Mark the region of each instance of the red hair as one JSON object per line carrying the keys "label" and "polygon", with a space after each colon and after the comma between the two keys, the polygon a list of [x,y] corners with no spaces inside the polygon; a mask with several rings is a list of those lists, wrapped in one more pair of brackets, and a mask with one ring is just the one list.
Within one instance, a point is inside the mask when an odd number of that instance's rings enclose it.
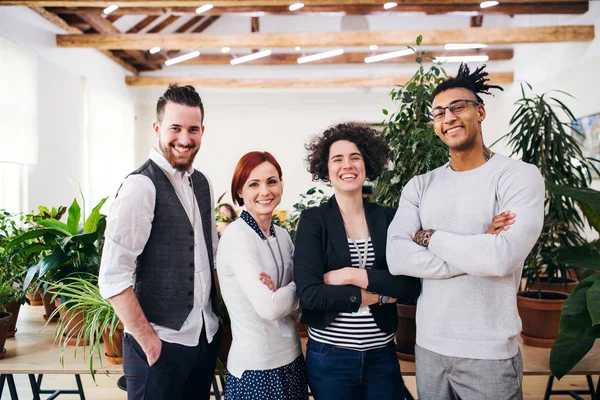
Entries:
{"label": "red hair", "polygon": [[238,194],[242,189],[249,177],[251,173],[256,167],[265,162],[269,162],[276,168],[280,180],[282,180],[282,171],[280,166],[274,156],[267,152],[252,151],[241,157],[235,168],[231,184],[231,192],[234,203],[238,204],[240,206],[245,205],[243,200]]}

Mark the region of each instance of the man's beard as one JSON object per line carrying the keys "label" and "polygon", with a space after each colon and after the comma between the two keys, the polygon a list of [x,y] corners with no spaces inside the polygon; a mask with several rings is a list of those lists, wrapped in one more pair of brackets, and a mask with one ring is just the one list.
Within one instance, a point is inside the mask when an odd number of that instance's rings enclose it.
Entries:
{"label": "man's beard", "polygon": [[199,146],[184,146],[191,149],[186,162],[182,162],[178,161],[177,157],[174,153],[173,147],[169,144],[165,145],[160,142],[160,147],[163,154],[171,166],[180,172],[184,172],[189,171],[192,165],[196,155],[199,150]]}

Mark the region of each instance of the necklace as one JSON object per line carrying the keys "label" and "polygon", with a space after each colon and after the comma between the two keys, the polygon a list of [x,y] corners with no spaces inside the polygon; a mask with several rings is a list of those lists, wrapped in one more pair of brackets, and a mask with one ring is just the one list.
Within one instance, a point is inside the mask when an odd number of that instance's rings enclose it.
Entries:
{"label": "necklace", "polygon": [[267,245],[270,251],[271,255],[276,267],[277,274],[277,278],[276,280],[277,284],[277,288],[280,288],[282,283],[284,272],[284,261],[282,252],[278,238],[276,234],[274,235],[281,260],[281,266],[276,258],[275,254],[269,242],[268,237],[266,240]]}
{"label": "necklace", "polygon": [[366,220],[366,215],[363,219],[364,224],[365,232],[367,232],[367,238],[361,251],[360,247],[357,241],[353,237],[347,227],[343,218],[344,226],[347,233],[353,246],[356,251],[358,258],[359,263],[358,268],[365,270],[368,256],[368,226]]}

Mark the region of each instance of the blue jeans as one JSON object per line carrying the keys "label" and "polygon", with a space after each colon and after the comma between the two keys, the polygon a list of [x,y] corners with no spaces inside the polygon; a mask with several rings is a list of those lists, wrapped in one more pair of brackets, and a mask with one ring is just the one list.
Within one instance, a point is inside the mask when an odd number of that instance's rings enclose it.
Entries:
{"label": "blue jeans", "polygon": [[363,351],[351,350],[317,342],[309,338],[307,345],[306,362],[308,379],[312,394],[316,400],[342,399],[347,400],[404,400],[404,386],[393,340],[385,348]]}

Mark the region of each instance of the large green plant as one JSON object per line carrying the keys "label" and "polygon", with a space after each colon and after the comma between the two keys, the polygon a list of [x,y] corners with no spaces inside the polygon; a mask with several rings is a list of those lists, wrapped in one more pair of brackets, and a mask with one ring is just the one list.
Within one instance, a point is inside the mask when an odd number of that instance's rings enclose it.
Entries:
{"label": "large green plant", "polygon": [[[555,95],[559,94],[570,95],[559,91],[553,91],[539,95],[533,92],[531,85],[524,83],[520,85],[522,96],[516,103],[517,109],[510,121],[511,131],[498,140],[506,139],[512,151],[511,156],[520,156],[523,161],[537,166],[547,183],[574,188],[587,188],[592,179],[591,170],[596,167],[583,155],[576,137],[579,133],[574,128],[575,117],[565,103]],[[545,214],[544,225],[541,236],[526,260],[527,289],[542,275],[552,280],[566,282],[566,264],[556,257],[556,250],[562,247],[571,247],[584,246],[587,240],[580,234],[584,226],[584,221],[573,198],[546,190],[545,201]]]}
{"label": "large green plant", "polygon": [[[432,59],[433,65],[427,70],[423,65],[423,58],[428,57],[426,51],[420,51],[416,58],[418,67],[416,72],[408,82],[395,88],[391,92],[391,100],[400,103],[398,110],[391,114],[385,108],[382,113],[389,118],[383,122],[383,131],[391,151],[390,168],[382,173],[375,186],[375,201],[380,204],[393,207],[398,207],[401,191],[411,178],[430,171],[445,164],[449,159],[449,151],[445,145],[434,132],[431,116],[431,96],[436,86],[447,78],[446,72],[439,63]],[[421,45],[421,36],[417,40],[417,45]]]}
{"label": "large green plant", "polygon": [[[52,218],[38,220],[40,228],[26,232],[16,238],[9,243],[8,248],[18,249],[15,253],[34,255],[40,259],[37,263],[28,268],[23,285],[26,289],[34,280],[56,282],[72,274],[76,274],[79,276],[98,275],[106,218],[99,212],[107,198],[104,198],[95,206],[87,219],[75,198],[68,210],[68,218],[66,223]],[[19,245],[29,241],[33,242],[19,249]]]}
{"label": "large green plant", "polygon": [[[560,379],[574,367],[587,353],[592,347],[596,339],[600,337],[600,275],[594,274],[579,283],[574,289],[564,304],[562,309],[559,333],[551,351],[550,362],[552,373]],[[567,197],[576,202],[586,217],[591,226],[600,234],[600,192],[590,189],[582,189],[548,184],[547,188],[555,195]],[[574,267],[600,269],[600,238],[594,242],[572,247],[560,247],[555,250],[556,258],[567,265]]]}
{"label": "large green plant", "polygon": [[58,283],[51,284],[49,288],[54,294],[55,298],[60,296],[63,301],[47,320],[46,325],[59,313],[63,315],[58,321],[56,328],[55,343],[57,341],[61,350],[60,361],[64,367],[64,353],[69,341],[75,339],[76,352],[74,356],[77,356],[77,347],[82,347],[84,352],[84,360],[87,356],[89,369],[92,377],[95,381],[94,355],[97,354],[101,365],[103,353],[101,343],[102,333],[107,331],[111,345],[113,336],[119,325],[120,321],[109,301],[101,296],[97,283],[96,276],[92,275],[83,278],[69,277]]}
{"label": "large green plant", "polygon": [[290,235],[291,239],[295,242],[297,227],[301,212],[307,209],[319,206],[329,200],[329,197],[322,190],[312,186],[305,194],[300,194],[300,200],[293,205],[293,210],[285,220],[281,221],[274,215],[274,222],[287,230]]}

